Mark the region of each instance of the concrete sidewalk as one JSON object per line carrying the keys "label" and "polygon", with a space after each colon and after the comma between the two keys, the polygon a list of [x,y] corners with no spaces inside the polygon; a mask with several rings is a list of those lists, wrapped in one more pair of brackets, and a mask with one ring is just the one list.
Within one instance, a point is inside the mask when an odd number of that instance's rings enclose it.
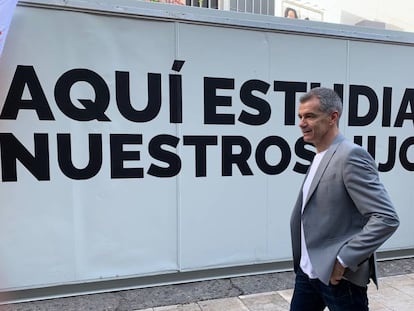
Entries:
{"label": "concrete sidewalk", "polygon": [[[136,310],[157,311],[219,311],[248,310],[253,311],[260,310],[264,311],[269,310],[275,311],[288,310],[294,284],[294,273],[290,271],[243,276],[237,276],[226,278],[141,288],[72,296],[0,305],[0,311],[132,311]],[[379,291],[373,286],[369,286],[370,311],[405,310],[414,310],[414,258],[410,258],[378,261]]]}
{"label": "concrete sidewalk", "polygon": [[[292,289],[240,296],[236,297],[208,300],[201,301],[188,304],[184,304],[141,309],[138,311],[268,311],[285,311],[289,310],[289,304],[293,291]],[[369,285],[368,291],[370,311],[410,311],[414,310],[414,273],[410,274],[400,275],[380,278],[378,291],[373,283]]]}

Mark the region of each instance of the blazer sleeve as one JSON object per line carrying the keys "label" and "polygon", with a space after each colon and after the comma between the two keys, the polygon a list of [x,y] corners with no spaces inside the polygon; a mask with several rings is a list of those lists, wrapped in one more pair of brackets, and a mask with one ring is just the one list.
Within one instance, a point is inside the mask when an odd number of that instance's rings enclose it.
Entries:
{"label": "blazer sleeve", "polygon": [[382,183],[380,182],[377,168],[374,160],[367,151],[359,147],[351,148],[351,150],[343,163],[343,180],[345,187],[355,206],[359,212],[367,221],[363,228],[349,240],[340,250],[338,255],[341,259],[351,270],[356,271],[361,263],[368,259],[397,229],[399,225],[399,219],[389,196]]}

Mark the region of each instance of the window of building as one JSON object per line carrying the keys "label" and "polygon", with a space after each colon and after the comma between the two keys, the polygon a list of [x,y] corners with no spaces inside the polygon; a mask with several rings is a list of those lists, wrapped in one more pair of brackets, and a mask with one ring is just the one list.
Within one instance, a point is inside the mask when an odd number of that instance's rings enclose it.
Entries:
{"label": "window of building", "polygon": [[219,8],[218,1],[219,0],[186,0],[186,5],[188,6],[192,6],[208,8],[217,9]]}

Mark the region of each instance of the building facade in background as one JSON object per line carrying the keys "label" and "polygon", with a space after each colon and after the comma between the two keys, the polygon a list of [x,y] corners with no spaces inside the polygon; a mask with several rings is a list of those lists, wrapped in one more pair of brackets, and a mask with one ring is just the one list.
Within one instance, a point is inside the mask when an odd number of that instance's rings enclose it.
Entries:
{"label": "building facade in background", "polygon": [[411,17],[411,13],[414,9],[414,2],[400,0],[394,1],[368,0],[369,1],[346,0],[237,0],[147,0],[145,1],[184,5],[203,8],[208,8],[222,10],[276,16],[284,16],[284,12],[288,7],[295,9],[298,14],[298,18],[308,20],[367,27],[410,32],[414,31],[414,22]]}

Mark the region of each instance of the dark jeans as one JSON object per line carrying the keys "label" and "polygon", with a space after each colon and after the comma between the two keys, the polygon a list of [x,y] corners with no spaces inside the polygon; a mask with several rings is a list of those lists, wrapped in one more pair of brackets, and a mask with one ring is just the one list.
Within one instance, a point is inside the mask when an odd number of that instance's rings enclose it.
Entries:
{"label": "dark jeans", "polygon": [[368,309],[367,287],[362,287],[355,285],[348,281],[343,279],[338,285],[326,285],[317,279],[310,279],[300,268],[296,275],[294,292],[290,308],[290,311],[322,311],[327,306],[330,311],[367,311]]}

